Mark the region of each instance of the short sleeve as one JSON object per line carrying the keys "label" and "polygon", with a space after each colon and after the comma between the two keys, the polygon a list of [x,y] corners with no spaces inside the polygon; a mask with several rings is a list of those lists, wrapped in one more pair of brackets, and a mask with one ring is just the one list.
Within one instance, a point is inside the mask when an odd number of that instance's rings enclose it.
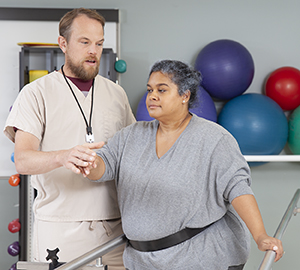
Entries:
{"label": "short sleeve", "polygon": [[40,92],[34,91],[31,86],[27,85],[23,89],[19,94],[13,105],[12,109],[7,119],[5,124],[4,133],[11,141],[15,142],[15,128],[19,129],[32,134],[40,140],[42,139],[43,132],[44,126],[44,103],[43,98]]}

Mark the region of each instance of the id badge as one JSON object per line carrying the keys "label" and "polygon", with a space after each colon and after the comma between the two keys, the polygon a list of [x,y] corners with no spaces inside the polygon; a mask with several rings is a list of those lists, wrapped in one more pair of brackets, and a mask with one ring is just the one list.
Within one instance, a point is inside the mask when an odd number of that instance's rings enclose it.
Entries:
{"label": "id badge", "polygon": [[89,143],[94,143],[94,135],[92,134],[86,134],[86,142]]}

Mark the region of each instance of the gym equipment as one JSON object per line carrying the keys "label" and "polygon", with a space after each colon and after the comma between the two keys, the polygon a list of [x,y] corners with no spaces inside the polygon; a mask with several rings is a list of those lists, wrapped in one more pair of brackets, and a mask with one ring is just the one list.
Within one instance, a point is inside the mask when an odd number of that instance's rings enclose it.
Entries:
{"label": "gym equipment", "polygon": [[16,263],[12,265],[9,270],[17,270],[17,268]]}
{"label": "gym equipment", "polygon": [[300,106],[294,110],[290,117],[288,124],[289,128],[288,145],[293,154],[295,154],[299,155],[300,153]]}
{"label": "gym equipment", "polygon": [[59,262],[58,261],[59,257],[57,255],[58,251],[59,253],[59,248],[55,248],[57,249],[51,250],[47,249],[48,256],[46,258],[47,262],[49,260],[51,260],[51,262],[49,266],[49,270],[55,269],[56,268],[64,264]]}
{"label": "gym equipment", "polygon": [[138,105],[136,113],[136,120],[139,121],[151,121],[155,119],[151,117],[150,118],[146,105],[146,100],[148,92],[146,92],[142,97],[139,102]]}
{"label": "gym equipment", "polygon": [[15,233],[20,231],[21,227],[21,225],[19,221],[19,219],[16,219],[12,221],[8,224],[8,229],[11,233]]}
{"label": "gym equipment", "polygon": [[18,186],[20,182],[20,178],[19,174],[15,174],[11,176],[8,181],[11,186]]}
{"label": "gym equipment", "polygon": [[[197,93],[197,101],[196,99],[194,106],[189,111],[193,113],[200,117],[216,122],[217,120],[217,114],[215,105],[212,99],[205,89],[203,87],[199,87]],[[147,95],[148,93],[146,92],[141,99],[138,105],[136,113],[136,120],[139,121],[151,121],[155,119],[151,117],[150,118],[146,105],[146,101]]]}
{"label": "gym equipment", "polygon": [[244,155],[275,155],[280,153],[286,144],[288,136],[288,122],[284,113],[278,104],[270,98],[264,95],[251,93],[239,96],[227,102],[220,112],[217,122],[230,132],[236,139],[240,147],[241,151]]}
{"label": "gym equipment", "polygon": [[198,89],[197,94],[197,102],[195,102],[195,104],[191,109],[190,107],[190,111],[198,116],[214,122],[217,122],[217,113],[215,105],[211,97],[208,93],[204,88],[200,86]]}
{"label": "gym equipment", "polygon": [[17,256],[19,253],[20,249],[19,242],[17,241],[9,245],[7,250],[10,255],[13,256]]}
{"label": "gym equipment", "polygon": [[265,92],[267,96],[271,98],[277,103],[278,103],[283,110],[293,110],[300,105],[300,70],[292,67],[281,67],[272,72],[269,76],[266,81],[265,88]]}
{"label": "gym equipment", "polygon": [[37,79],[48,74],[49,73],[48,70],[29,70],[29,82],[32,82]]}
{"label": "gym equipment", "polygon": [[122,73],[126,72],[127,68],[127,65],[125,61],[123,60],[117,60],[114,65],[115,70],[120,73]]}
{"label": "gym equipment", "polygon": [[246,91],[252,82],[254,75],[254,63],[251,55],[247,49],[244,46],[237,42],[232,40],[223,39],[212,42],[205,46],[199,53],[195,62],[195,69],[201,72],[203,79],[202,85],[211,96],[223,100],[228,100],[240,95]]}

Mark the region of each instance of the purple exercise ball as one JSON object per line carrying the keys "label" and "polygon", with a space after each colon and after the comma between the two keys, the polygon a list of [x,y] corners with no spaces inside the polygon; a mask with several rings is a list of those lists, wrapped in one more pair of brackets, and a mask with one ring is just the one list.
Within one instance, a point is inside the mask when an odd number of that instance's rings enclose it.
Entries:
{"label": "purple exercise ball", "polygon": [[217,113],[215,105],[211,97],[207,91],[202,87],[201,86],[198,88],[197,95],[197,101],[196,101],[194,106],[190,109],[190,111],[198,116],[214,122],[218,121],[217,120]]}
{"label": "purple exercise ball", "polygon": [[139,121],[151,121],[155,119],[151,117],[150,118],[146,105],[146,100],[148,92],[146,92],[142,97],[139,102],[136,113],[136,120]]}
{"label": "purple exercise ball", "polygon": [[246,91],[252,82],[254,75],[254,62],[250,53],[244,46],[237,42],[232,40],[223,39],[212,42],[205,46],[199,53],[195,62],[195,69],[201,72],[203,79],[202,85],[205,89],[212,97],[223,100],[228,100],[240,95]]}

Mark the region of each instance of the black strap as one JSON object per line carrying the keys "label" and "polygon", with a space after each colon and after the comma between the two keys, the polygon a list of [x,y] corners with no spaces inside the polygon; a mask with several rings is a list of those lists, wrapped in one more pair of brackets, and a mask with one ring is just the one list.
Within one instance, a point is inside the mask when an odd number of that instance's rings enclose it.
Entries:
{"label": "black strap", "polygon": [[162,238],[156,240],[148,241],[138,241],[128,240],[129,245],[130,245],[135,249],[144,252],[151,252],[160,250],[168,248],[174,246],[183,242],[189,239],[203,231],[211,225],[211,224],[207,226],[202,228],[186,228],[178,232]]}
{"label": "black strap", "polygon": [[92,87],[92,91],[91,106],[90,111],[89,124],[88,122],[77,98],[71,86],[68,81],[64,72],[63,67],[65,65],[62,65],[61,68],[62,73],[65,80],[70,89],[77,104],[80,110],[86,124],[86,129],[87,135],[91,135],[92,133],[92,128],[91,124],[92,118],[93,107],[94,91],[94,78],[93,80]]}

